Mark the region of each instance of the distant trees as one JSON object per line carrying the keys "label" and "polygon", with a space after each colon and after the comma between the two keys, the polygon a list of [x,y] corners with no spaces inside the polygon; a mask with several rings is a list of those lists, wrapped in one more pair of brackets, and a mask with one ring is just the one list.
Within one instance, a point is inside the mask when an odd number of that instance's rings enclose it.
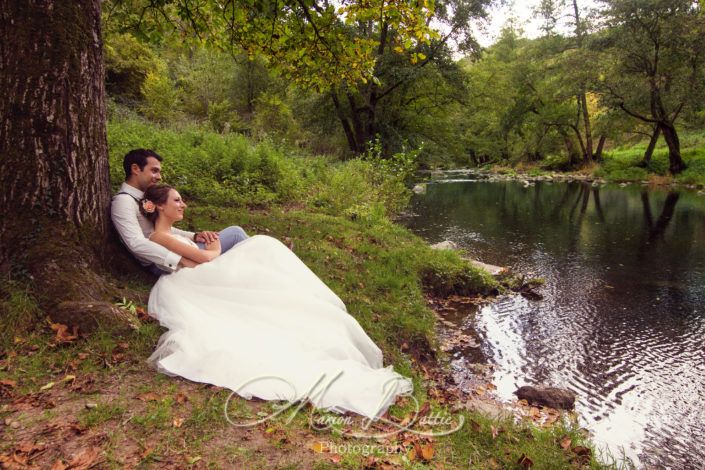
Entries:
{"label": "distant trees", "polygon": [[602,0],[600,10],[584,11],[577,0],[542,0],[536,10],[543,20],[543,36],[533,40],[521,39],[513,28],[507,28],[498,41],[484,52],[480,60],[464,62],[470,78],[466,134],[469,154],[477,161],[491,159],[536,160],[559,152],[568,157],[568,164],[572,166],[600,160],[607,139],[619,140],[626,134],[647,131],[651,139],[644,155],[645,162],[649,161],[659,138],[663,137],[669,149],[669,170],[674,175],[686,168],[680,152],[677,124],[683,115],[695,116],[703,107],[705,89],[705,16],[699,3],[688,0]]}
{"label": "distant trees", "polygon": [[605,50],[604,73],[600,89],[604,92],[605,102],[617,107],[630,116],[653,126],[652,138],[644,160],[649,159],[656,141],[661,133],[669,149],[669,169],[672,174],[680,173],[686,166],[681,156],[676,122],[686,107],[700,105],[705,89],[705,18],[699,3],[688,0],[605,0]]}

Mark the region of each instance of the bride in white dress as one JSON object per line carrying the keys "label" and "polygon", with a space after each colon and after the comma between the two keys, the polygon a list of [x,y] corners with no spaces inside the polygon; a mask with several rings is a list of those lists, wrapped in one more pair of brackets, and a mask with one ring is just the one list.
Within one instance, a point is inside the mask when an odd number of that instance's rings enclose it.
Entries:
{"label": "bride in white dress", "polygon": [[184,267],[173,273],[162,275],[149,294],[148,312],[170,331],[163,334],[150,360],[164,373],[228,388],[245,398],[256,397],[267,400],[310,401],[315,407],[338,412],[351,411],[369,418],[380,417],[398,396],[412,392],[412,381],[393,371],[392,366],[383,367],[382,352],[347,311],[342,301],[290,250],[275,238],[257,235],[239,243],[221,256],[217,240],[201,251],[192,241],[169,233],[173,223],[183,218],[185,204],[177,191],[167,185],[149,187],[140,209],[156,226],[150,239],[181,255]]}

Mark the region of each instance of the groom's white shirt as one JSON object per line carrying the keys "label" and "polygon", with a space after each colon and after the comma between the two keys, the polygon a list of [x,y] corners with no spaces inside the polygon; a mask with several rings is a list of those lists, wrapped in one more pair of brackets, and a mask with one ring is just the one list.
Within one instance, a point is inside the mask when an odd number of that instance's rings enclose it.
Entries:
{"label": "groom's white shirt", "polygon": [[[132,253],[143,265],[147,266],[153,263],[163,270],[169,272],[175,270],[181,260],[181,256],[150,240],[149,237],[154,230],[153,224],[142,215],[139,209],[138,200],[142,199],[144,193],[138,189],[124,182],[120,188],[119,192],[126,193],[113,196],[111,206],[111,219],[123,242]],[[194,233],[176,228],[172,228],[172,233],[193,239]]]}

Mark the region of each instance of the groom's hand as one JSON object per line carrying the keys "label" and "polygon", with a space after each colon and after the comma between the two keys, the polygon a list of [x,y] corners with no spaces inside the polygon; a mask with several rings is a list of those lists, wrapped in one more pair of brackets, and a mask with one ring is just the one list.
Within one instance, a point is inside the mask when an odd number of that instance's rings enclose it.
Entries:
{"label": "groom's hand", "polygon": [[205,244],[209,244],[219,239],[218,233],[210,231],[202,231],[196,233],[195,238],[195,242],[200,242]]}

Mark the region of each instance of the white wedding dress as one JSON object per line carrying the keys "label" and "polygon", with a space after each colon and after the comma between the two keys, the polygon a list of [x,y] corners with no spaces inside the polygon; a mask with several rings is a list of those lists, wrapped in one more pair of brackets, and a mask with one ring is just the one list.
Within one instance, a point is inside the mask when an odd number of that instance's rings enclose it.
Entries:
{"label": "white wedding dress", "polygon": [[[258,235],[245,240],[214,260],[192,268],[184,268],[160,278],[151,291],[147,310],[169,331],[163,334],[150,359],[161,372],[227,388],[250,400],[252,396],[267,400],[310,401],[315,407],[338,412],[351,411],[369,418],[380,417],[399,395],[412,392],[412,381],[393,371],[392,366],[383,367],[381,351],[347,311],[342,301],[291,251],[275,238]],[[185,243],[194,243],[184,238]]]}

